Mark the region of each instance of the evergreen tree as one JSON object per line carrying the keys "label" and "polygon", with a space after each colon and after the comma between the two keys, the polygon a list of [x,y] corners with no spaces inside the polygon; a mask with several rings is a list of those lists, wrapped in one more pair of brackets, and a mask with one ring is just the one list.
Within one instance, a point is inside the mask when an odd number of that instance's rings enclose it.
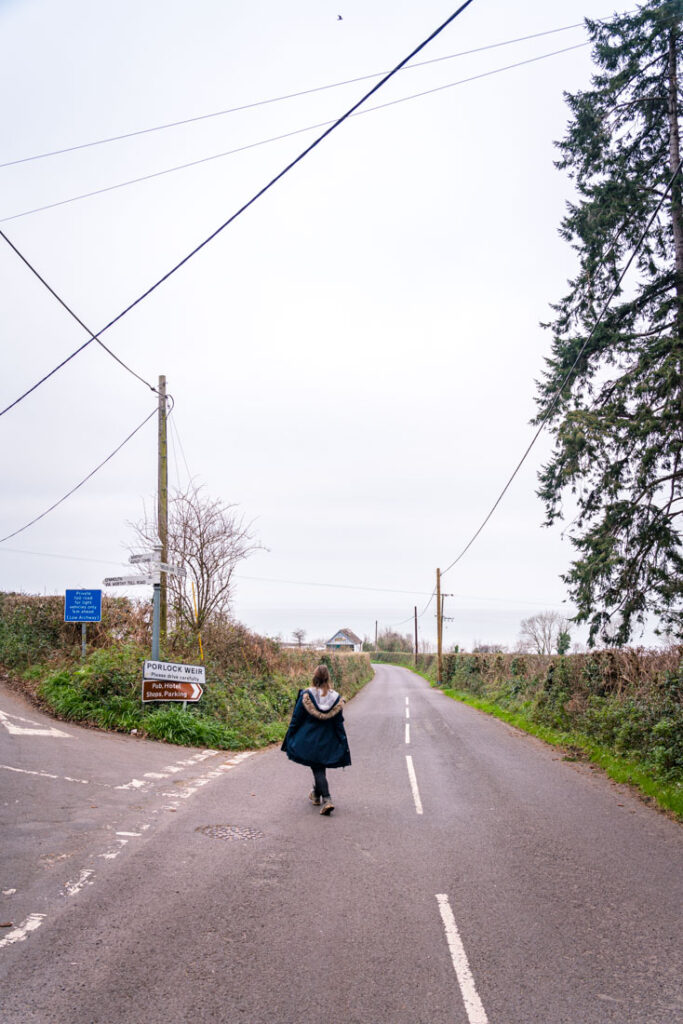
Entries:
{"label": "evergreen tree", "polygon": [[551,401],[574,362],[681,161],[679,131],[683,104],[679,85],[683,47],[683,0],[644,3],[638,10],[603,22],[585,21],[594,47],[595,72],[590,90],[566,95],[571,117],[556,166],[566,171],[575,184],[576,198],[568,207],[560,233],[577,251],[579,268],[567,295],[554,307],[552,352],[538,387],[539,423],[545,415],[556,439],[553,454],[538,476],[548,524],[563,516],[563,496],[573,494],[571,538],[578,555],[564,577],[578,610],[576,620],[590,623],[590,644],[600,637],[624,644],[648,613],[656,616],[661,630],[678,639],[683,637],[683,563],[680,532],[683,498],[683,215],[680,173],[645,237],[632,268],[579,359],[575,371],[554,408]]}

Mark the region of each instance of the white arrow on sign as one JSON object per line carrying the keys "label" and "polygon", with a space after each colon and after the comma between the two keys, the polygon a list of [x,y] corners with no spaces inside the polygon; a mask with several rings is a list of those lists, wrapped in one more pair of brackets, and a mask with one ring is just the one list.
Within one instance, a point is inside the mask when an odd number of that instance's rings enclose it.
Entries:
{"label": "white arrow on sign", "polygon": [[143,584],[152,584],[158,582],[155,576],[151,575],[137,575],[135,576],[107,577],[103,581],[104,586],[134,585]]}
{"label": "white arrow on sign", "polygon": [[[26,719],[19,716],[8,714],[0,711],[0,722],[7,730],[12,735],[39,736],[50,736],[60,738],[72,738],[71,735],[54,727],[45,727],[35,721]],[[24,723],[30,727],[26,727],[14,724],[14,721]]]}

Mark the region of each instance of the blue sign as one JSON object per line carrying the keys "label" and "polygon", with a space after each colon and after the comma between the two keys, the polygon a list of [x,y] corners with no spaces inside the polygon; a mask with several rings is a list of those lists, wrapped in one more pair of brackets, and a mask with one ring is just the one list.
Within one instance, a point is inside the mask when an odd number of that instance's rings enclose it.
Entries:
{"label": "blue sign", "polygon": [[101,621],[102,590],[66,590],[65,595],[64,622],[97,622]]}

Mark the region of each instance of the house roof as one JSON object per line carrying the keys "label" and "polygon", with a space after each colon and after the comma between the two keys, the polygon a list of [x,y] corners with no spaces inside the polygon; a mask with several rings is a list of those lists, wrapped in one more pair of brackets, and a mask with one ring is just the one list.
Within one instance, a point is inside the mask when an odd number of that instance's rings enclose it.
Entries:
{"label": "house roof", "polygon": [[339,629],[328,642],[329,644],[338,637],[343,636],[352,644],[361,644],[362,642],[360,638],[351,630],[347,628]]}

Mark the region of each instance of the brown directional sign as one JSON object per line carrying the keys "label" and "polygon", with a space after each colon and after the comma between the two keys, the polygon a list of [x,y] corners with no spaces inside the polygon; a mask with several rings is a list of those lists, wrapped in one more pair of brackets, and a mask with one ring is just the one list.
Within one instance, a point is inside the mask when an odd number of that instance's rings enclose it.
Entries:
{"label": "brown directional sign", "polygon": [[142,686],[142,701],[179,701],[198,702],[202,696],[203,688],[199,683],[171,680],[143,679]]}

